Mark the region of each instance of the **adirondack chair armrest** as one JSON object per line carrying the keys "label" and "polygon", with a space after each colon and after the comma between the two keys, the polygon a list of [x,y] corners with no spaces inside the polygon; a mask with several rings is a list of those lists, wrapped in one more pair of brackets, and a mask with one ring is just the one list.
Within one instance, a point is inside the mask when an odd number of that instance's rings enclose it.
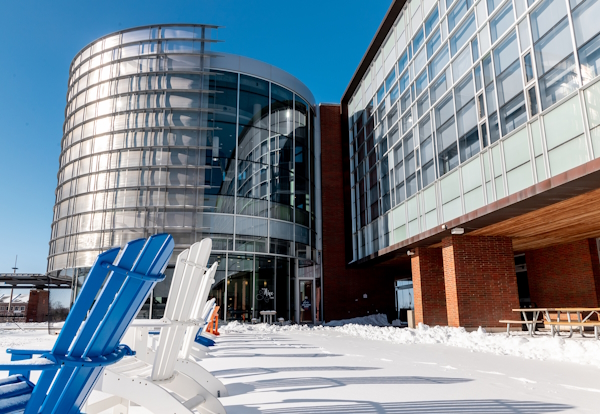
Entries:
{"label": "adirondack chair armrest", "polygon": [[16,356],[20,356],[22,355],[27,356],[38,355],[42,355],[50,352],[50,350],[34,350],[16,349],[8,348],[7,350],[6,348],[6,353],[13,355],[13,359]]}
{"label": "adirondack chair armrest", "polygon": [[[13,360],[0,365],[0,371],[4,370],[15,371],[31,371],[56,370],[59,366],[76,367],[100,367],[110,365],[120,361],[123,357],[135,355],[135,351],[133,351],[126,345],[120,345],[111,353],[103,356],[95,357],[84,357],[78,358],[74,357],[54,355],[47,351],[38,351],[40,350],[30,351],[42,356],[38,358],[32,359],[30,353],[28,359]],[[20,352],[29,352],[25,350],[11,350],[13,354]],[[29,355],[25,353],[21,355]]]}

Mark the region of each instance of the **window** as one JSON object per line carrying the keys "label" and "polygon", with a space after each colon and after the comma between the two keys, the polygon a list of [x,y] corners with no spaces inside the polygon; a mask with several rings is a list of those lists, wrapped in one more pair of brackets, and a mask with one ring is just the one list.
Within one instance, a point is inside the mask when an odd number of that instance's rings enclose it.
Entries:
{"label": "window", "polygon": [[436,57],[435,56],[429,66],[429,71],[430,79],[434,79],[442,70],[448,62],[449,60],[448,47],[446,46],[438,53]]}
{"label": "window", "polygon": [[435,113],[436,132],[438,155],[438,163],[441,176],[450,171],[459,164],[456,137],[456,129],[454,119],[454,112],[452,95],[448,95],[436,108]]}
{"label": "window", "polygon": [[391,72],[386,79],[385,82],[386,91],[389,91],[391,87],[396,79],[396,75],[395,68],[393,68]]}
{"label": "window", "polygon": [[411,100],[411,96],[410,92],[406,92],[402,98],[401,101],[401,113],[403,113],[408,109],[410,108]]}
{"label": "window", "polygon": [[488,119],[489,123],[489,128],[490,144],[492,144],[499,140],[500,137],[499,130],[497,114],[493,113],[493,114],[489,115]]}
{"label": "window", "polygon": [[385,95],[385,90],[383,86],[378,90],[377,95],[377,104],[379,104],[382,102]]}
{"label": "window", "polygon": [[477,131],[477,116],[474,95],[474,87],[472,78],[470,75],[455,88],[455,101],[457,112],[457,117],[456,121],[457,125],[459,141],[460,157],[462,163],[472,156],[479,152],[479,139]]}
{"label": "window", "polygon": [[505,33],[507,29],[511,26],[514,21],[514,17],[512,5],[512,2],[510,2],[490,21],[491,36],[492,44]]}
{"label": "window", "polygon": [[471,46],[473,59],[474,63],[479,58],[479,54],[478,41],[476,36],[471,43]]}
{"label": "window", "polygon": [[544,0],[530,15],[533,41],[536,42],[555,26],[561,19],[565,17],[567,12],[565,2],[560,0]]}
{"label": "window", "polygon": [[418,96],[424,91],[427,86],[428,82],[427,75],[427,71],[423,71],[423,73],[417,78],[416,83],[416,95]]}
{"label": "window", "polygon": [[448,14],[448,28],[449,32],[453,32],[452,31],[456,25],[466,13],[472,5],[472,0],[459,0],[455,6]]}
{"label": "window", "polygon": [[398,64],[399,68],[398,70],[400,75],[402,73],[407,66],[408,64],[408,58],[406,50],[403,55],[400,58]]}
{"label": "window", "polygon": [[482,87],[481,74],[481,67],[478,65],[477,65],[474,70],[475,80],[476,90],[479,91],[480,91]]}
{"label": "window", "polygon": [[503,2],[503,0],[487,0],[488,11],[488,15],[491,14],[495,10],[497,6]]}
{"label": "window", "polygon": [[402,119],[402,133],[404,134],[408,132],[412,126],[412,115],[410,111],[409,111],[407,115],[405,115]]}
{"label": "window", "polygon": [[427,61],[426,51],[424,47],[415,57],[414,62],[414,73],[419,73],[423,68],[425,65]]}
{"label": "window", "polygon": [[461,48],[476,31],[475,14],[471,13],[469,17],[465,20],[461,26],[451,38],[450,43],[452,57]]}
{"label": "window", "polygon": [[534,77],[533,72],[531,57],[531,53],[527,53],[524,57],[524,64],[525,76],[526,82],[530,82],[533,78]]}
{"label": "window", "polygon": [[430,90],[431,96],[431,103],[434,104],[447,90],[448,86],[447,86],[449,78],[448,74],[450,70],[447,70],[446,73],[441,76],[438,80],[434,82]]}
{"label": "window", "polygon": [[513,31],[494,51],[494,63],[496,75],[496,81],[498,97],[499,112],[502,134],[504,135],[516,128],[527,120],[522,80],[516,32]]}
{"label": "window", "polygon": [[568,21],[566,17],[566,4],[558,0],[545,0],[530,15],[537,74],[539,78],[542,111],[563,98],[576,89],[578,83],[575,68],[575,63]]}
{"label": "window", "polygon": [[408,70],[401,78],[400,81],[400,93],[403,93],[409,85],[410,79],[410,74]]}
{"label": "window", "polygon": [[425,114],[425,113],[429,108],[429,98],[427,93],[425,93],[422,98],[421,97],[417,103],[417,108],[418,116],[419,118]]}
{"label": "window", "polygon": [[425,23],[425,36],[428,37],[437,24],[439,20],[439,13],[438,8],[436,5],[435,9],[426,20]]}
{"label": "window", "polygon": [[390,104],[394,104],[398,98],[399,94],[399,92],[398,85],[395,85],[392,89],[390,93]]}
{"label": "window", "polygon": [[535,86],[528,90],[528,95],[529,105],[531,116],[535,116],[538,112],[536,90]]}
{"label": "window", "polygon": [[458,85],[456,86],[455,90],[455,94],[456,108],[460,109],[468,103],[474,98],[474,91],[472,77],[470,76],[463,81]]}
{"label": "window", "polygon": [[565,19],[535,44],[535,51],[538,75],[541,76],[554,67],[573,52],[567,19]]}
{"label": "window", "polygon": [[484,83],[486,86],[493,81],[492,67],[491,64],[491,56],[489,55],[483,59],[483,67]]}
{"label": "window", "polygon": [[427,43],[427,58],[430,59],[440,46],[441,45],[441,41],[440,30],[438,29],[432,36]]}
{"label": "window", "polygon": [[467,47],[456,59],[452,64],[453,76],[453,80],[456,81],[465,74],[471,65],[471,52]]}
{"label": "window", "polygon": [[419,134],[421,145],[420,144],[421,152],[420,157],[421,159],[423,186],[427,186],[435,180],[435,173],[434,152],[430,119],[428,115],[419,125]]}
{"label": "window", "polygon": [[419,29],[418,33],[415,36],[413,40],[413,50],[415,54],[423,44],[425,36],[424,35],[423,29]]}
{"label": "window", "polygon": [[600,1],[596,0],[586,0],[576,8],[572,13],[575,37],[577,45],[582,77],[585,84],[600,74],[600,34],[599,36],[600,28],[596,20],[600,13]]}
{"label": "window", "polygon": [[477,99],[478,104],[478,108],[479,118],[482,119],[485,117],[485,110],[484,103],[483,94],[480,94]]}
{"label": "window", "polygon": [[485,148],[488,146],[487,131],[486,125],[484,122],[481,126],[481,134],[483,147]]}
{"label": "window", "polygon": [[522,92],[505,105],[501,107],[499,113],[501,122],[502,134],[505,135],[524,123],[527,119],[524,94]]}

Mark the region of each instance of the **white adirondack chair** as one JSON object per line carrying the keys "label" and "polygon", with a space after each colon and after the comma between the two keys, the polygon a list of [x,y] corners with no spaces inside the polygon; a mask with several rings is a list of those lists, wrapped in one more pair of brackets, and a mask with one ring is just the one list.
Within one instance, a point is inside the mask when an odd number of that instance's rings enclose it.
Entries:
{"label": "white adirondack chair", "polygon": [[[220,414],[226,412],[220,401],[202,384],[219,384],[226,391],[224,386],[198,364],[190,360],[189,364],[177,363],[187,337],[186,332],[197,332],[199,324],[204,323],[195,317],[201,294],[206,299],[216,271],[216,263],[207,271],[206,267],[212,246],[211,239],[207,239],[195,244],[178,256],[165,311],[165,317],[157,321],[138,321],[130,336],[137,353],[136,357],[127,358],[105,370],[95,389],[113,396],[87,406],[86,413],[95,414],[118,405],[121,413],[127,413],[130,401],[144,407],[154,413],[173,413],[178,414],[198,412],[205,414]],[[156,326],[160,326],[160,334],[156,351],[148,348],[148,331]],[[196,367],[190,368],[192,362]],[[185,369],[178,368],[185,365]]]}

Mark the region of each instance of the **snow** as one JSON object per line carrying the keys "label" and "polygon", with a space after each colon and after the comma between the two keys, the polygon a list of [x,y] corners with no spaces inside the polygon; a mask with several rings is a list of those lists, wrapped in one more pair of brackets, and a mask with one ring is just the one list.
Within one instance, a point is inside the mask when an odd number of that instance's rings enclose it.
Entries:
{"label": "snow", "polygon": [[[463,328],[443,327],[439,326],[431,327],[420,323],[417,329],[391,327],[383,325],[384,315],[372,315],[367,317],[350,319],[346,321],[334,321],[326,326],[286,325],[282,326],[265,324],[251,325],[232,322],[222,328],[223,332],[234,333],[267,333],[272,334],[289,332],[320,331],[342,334],[347,336],[364,338],[370,340],[391,342],[395,344],[438,344],[466,349],[472,351],[488,353],[499,355],[511,355],[529,359],[561,361],[593,366],[600,369],[600,342],[592,338],[580,338],[576,332],[572,338],[565,338],[561,336],[552,337],[549,333],[539,334],[532,338],[520,332],[509,336],[504,333],[487,333],[482,329],[470,333]],[[373,325],[368,324],[373,321]]]}
{"label": "snow", "polygon": [[[455,328],[421,326],[417,329],[356,324],[381,321],[375,314],[341,326],[253,325],[232,322],[219,328],[221,335],[216,340],[217,344],[200,364],[223,382],[230,396],[219,398],[229,414],[357,413],[470,412],[519,413],[523,414],[564,412],[597,414],[600,401],[600,387],[597,382],[599,343],[592,338],[553,338],[545,333],[532,338],[520,333],[509,337],[504,334],[490,334],[482,330],[471,332]],[[0,361],[8,361],[6,347],[50,349],[57,336],[38,330],[3,330],[0,326]],[[133,414],[150,413],[146,408],[134,406],[128,411]],[[93,402],[100,394],[95,391],[90,395]],[[0,370],[0,379],[9,373]],[[561,358],[553,358],[553,353],[559,353]]]}

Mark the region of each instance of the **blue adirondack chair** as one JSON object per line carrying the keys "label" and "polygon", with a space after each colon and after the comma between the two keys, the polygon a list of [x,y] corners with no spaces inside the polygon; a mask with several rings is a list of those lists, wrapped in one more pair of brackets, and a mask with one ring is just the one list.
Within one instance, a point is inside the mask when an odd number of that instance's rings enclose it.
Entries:
{"label": "blue adirondack chair", "polygon": [[[123,249],[120,256],[118,248],[101,253],[96,260],[77,298],[51,351],[6,350],[12,355],[12,362],[0,364],[0,370],[8,370],[10,377],[0,380],[0,414],[23,411],[27,414],[74,414],[80,412],[105,366],[112,364],[133,353],[126,345],[118,344],[156,283],[164,279],[163,273],[173,252],[174,242],[169,234],[160,234],[148,238],[131,241]],[[35,386],[29,379],[30,370],[41,370],[41,374]],[[33,355],[41,356],[32,359]]]}

